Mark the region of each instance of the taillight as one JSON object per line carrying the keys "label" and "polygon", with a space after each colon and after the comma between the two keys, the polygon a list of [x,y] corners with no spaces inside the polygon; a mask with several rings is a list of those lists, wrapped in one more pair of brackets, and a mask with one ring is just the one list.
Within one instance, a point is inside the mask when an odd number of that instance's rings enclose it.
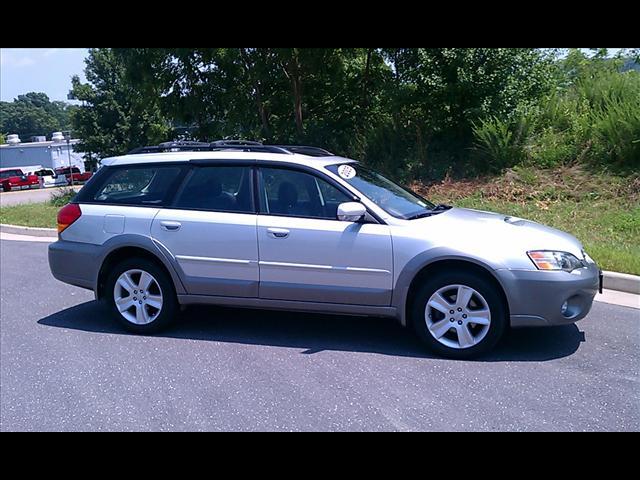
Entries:
{"label": "taillight", "polygon": [[66,205],[58,212],[57,221],[57,229],[59,234],[63,231],[73,223],[80,217],[82,213],[80,208],[78,204],[71,203]]}

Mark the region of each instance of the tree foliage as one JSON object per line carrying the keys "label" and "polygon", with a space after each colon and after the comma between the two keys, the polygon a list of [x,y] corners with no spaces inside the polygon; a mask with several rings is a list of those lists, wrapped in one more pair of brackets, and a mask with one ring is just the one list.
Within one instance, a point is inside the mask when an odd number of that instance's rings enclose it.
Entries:
{"label": "tree foliage", "polygon": [[[606,52],[596,51],[590,58],[582,58],[574,51],[569,51],[558,61],[559,50],[520,48],[143,48],[91,50],[87,63],[87,84],[74,80],[73,94],[85,102],[73,119],[88,149],[101,155],[120,153],[139,145],[180,138],[208,141],[223,138],[255,139],[275,143],[319,145],[346,156],[362,159],[392,173],[414,177],[440,177],[444,172],[465,173],[495,170],[532,157],[528,150],[532,136],[556,141],[559,130],[540,130],[543,116],[550,117],[554,98],[568,98],[594,69],[610,70]],[[602,133],[613,128],[615,119],[605,116],[599,120]],[[557,123],[576,123],[556,111]],[[634,130],[633,112],[625,111],[630,130]],[[630,154],[624,148],[616,150],[618,157]],[[621,112],[626,106],[616,105]]]}
{"label": "tree foliage", "polygon": [[70,126],[70,117],[75,107],[61,101],[51,101],[45,93],[37,92],[30,92],[19,96],[11,102],[0,102],[0,131],[9,134],[18,134],[23,141],[33,136],[49,136],[55,131],[67,130]]}
{"label": "tree foliage", "polygon": [[73,98],[82,102],[72,116],[74,132],[82,141],[77,149],[102,157],[124,153],[133,148],[149,143],[157,143],[167,139],[170,130],[168,121],[161,114],[155,97],[138,89],[127,80],[125,66],[119,57],[115,55],[112,49],[91,49],[87,58],[85,73],[88,82],[82,83],[77,75],[73,77],[71,94]]}

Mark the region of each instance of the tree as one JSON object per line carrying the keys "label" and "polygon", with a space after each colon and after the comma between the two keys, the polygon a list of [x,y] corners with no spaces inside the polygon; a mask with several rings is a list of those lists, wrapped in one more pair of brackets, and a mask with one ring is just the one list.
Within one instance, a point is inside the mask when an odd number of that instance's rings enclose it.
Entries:
{"label": "tree", "polygon": [[205,141],[226,138],[258,139],[271,143],[320,145],[342,155],[359,158],[395,173],[426,176],[440,174],[442,169],[451,167],[464,172],[473,151],[473,125],[484,118],[516,116],[520,110],[537,102],[550,87],[552,55],[539,49],[466,48],[462,49],[386,48],[129,48],[92,50],[87,66],[88,89],[74,80],[74,90],[88,103],[76,117],[78,126],[84,125],[85,142],[93,141],[95,151],[120,152],[129,147],[185,131],[191,139]]}
{"label": "tree", "polygon": [[136,89],[145,91],[145,97],[150,101],[157,99],[164,114],[176,124],[191,126],[194,139],[205,140],[228,137],[260,139],[276,143],[314,142],[345,153],[354,151],[369,124],[370,114],[378,103],[382,72],[390,71],[378,49],[249,48],[203,48],[199,49],[115,49],[115,53],[123,60],[130,80]]}
{"label": "tree", "polygon": [[0,131],[16,134],[23,140],[27,140],[33,136],[49,136],[54,132],[68,129],[70,125],[70,117],[73,107],[64,102],[58,101],[51,101],[45,93],[37,92],[31,92],[19,96],[12,102],[0,102]]}
{"label": "tree", "polygon": [[82,140],[77,149],[96,155],[100,158],[122,154],[136,147],[160,142],[169,139],[170,125],[160,111],[157,99],[152,96],[145,95],[128,81],[124,64],[112,49],[90,49],[85,71],[87,83],[82,83],[77,75],[72,78],[72,97],[82,102],[82,106],[78,107],[73,113],[74,134]]}
{"label": "tree", "polygon": [[540,49],[505,48],[406,48],[402,49],[384,49],[385,56],[393,66],[395,75],[393,88],[388,90],[392,105],[391,110],[402,112],[401,117],[404,127],[415,132],[415,142],[422,166],[429,168],[428,155],[439,157],[447,164],[464,163],[473,139],[472,127],[475,122],[494,115],[507,117],[523,106],[537,102],[550,88],[552,77],[552,57]]}

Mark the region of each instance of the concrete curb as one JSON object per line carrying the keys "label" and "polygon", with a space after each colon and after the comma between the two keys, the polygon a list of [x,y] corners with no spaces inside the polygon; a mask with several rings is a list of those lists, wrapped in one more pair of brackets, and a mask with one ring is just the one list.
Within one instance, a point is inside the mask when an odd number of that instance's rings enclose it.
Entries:
{"label": "concrete curb", "polygon": [[[640,295],[640,276],[620,273],[616,272],[604,271],[604,282],[603,286],[605,289],[612,290]],[[53,228],[40,228],[20,226],[4,224],[0,224],[0,231],[5,233],[41,237],[57,237],[57,230]]]}
{"label": "concrete curb", "polygon": [[43,228],[20,226],[5,224],[0,224],[0,232],[22,235],[44,237],[57,237],[57,229],[53,228]]}
{"label": "concrete curb", "polygon": [[614,272],[604,271],[604,280],[603,285],[605,289],[618,291],[640,295],[640,276],[633,275]]}

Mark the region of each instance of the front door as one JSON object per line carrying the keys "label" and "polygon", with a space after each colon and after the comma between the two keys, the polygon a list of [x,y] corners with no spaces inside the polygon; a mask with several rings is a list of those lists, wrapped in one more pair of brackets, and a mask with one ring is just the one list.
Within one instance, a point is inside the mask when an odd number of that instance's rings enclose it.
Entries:
{"label": "front door", "polygon": [[240,297],[257,297],[259,276],[256,219],[252,196],[252,168],[245,166],[197,166],[194,170],[171,208],[162,209],[154,219],[151,231],[152,237],[166,248],[176,260],[185,288],[189,294]]}
{"label": "front door", "polygon": [[392,248],[389,226],[378,224],[337,221],[337,206],[352,199],[323,179],[309,173],[291,169],[277,168],[261,168],[259,177],[260,213],[258,217],[258,241],[260,260],[260,298],[286,300],[359,305],[390,306],[392,286]]}

